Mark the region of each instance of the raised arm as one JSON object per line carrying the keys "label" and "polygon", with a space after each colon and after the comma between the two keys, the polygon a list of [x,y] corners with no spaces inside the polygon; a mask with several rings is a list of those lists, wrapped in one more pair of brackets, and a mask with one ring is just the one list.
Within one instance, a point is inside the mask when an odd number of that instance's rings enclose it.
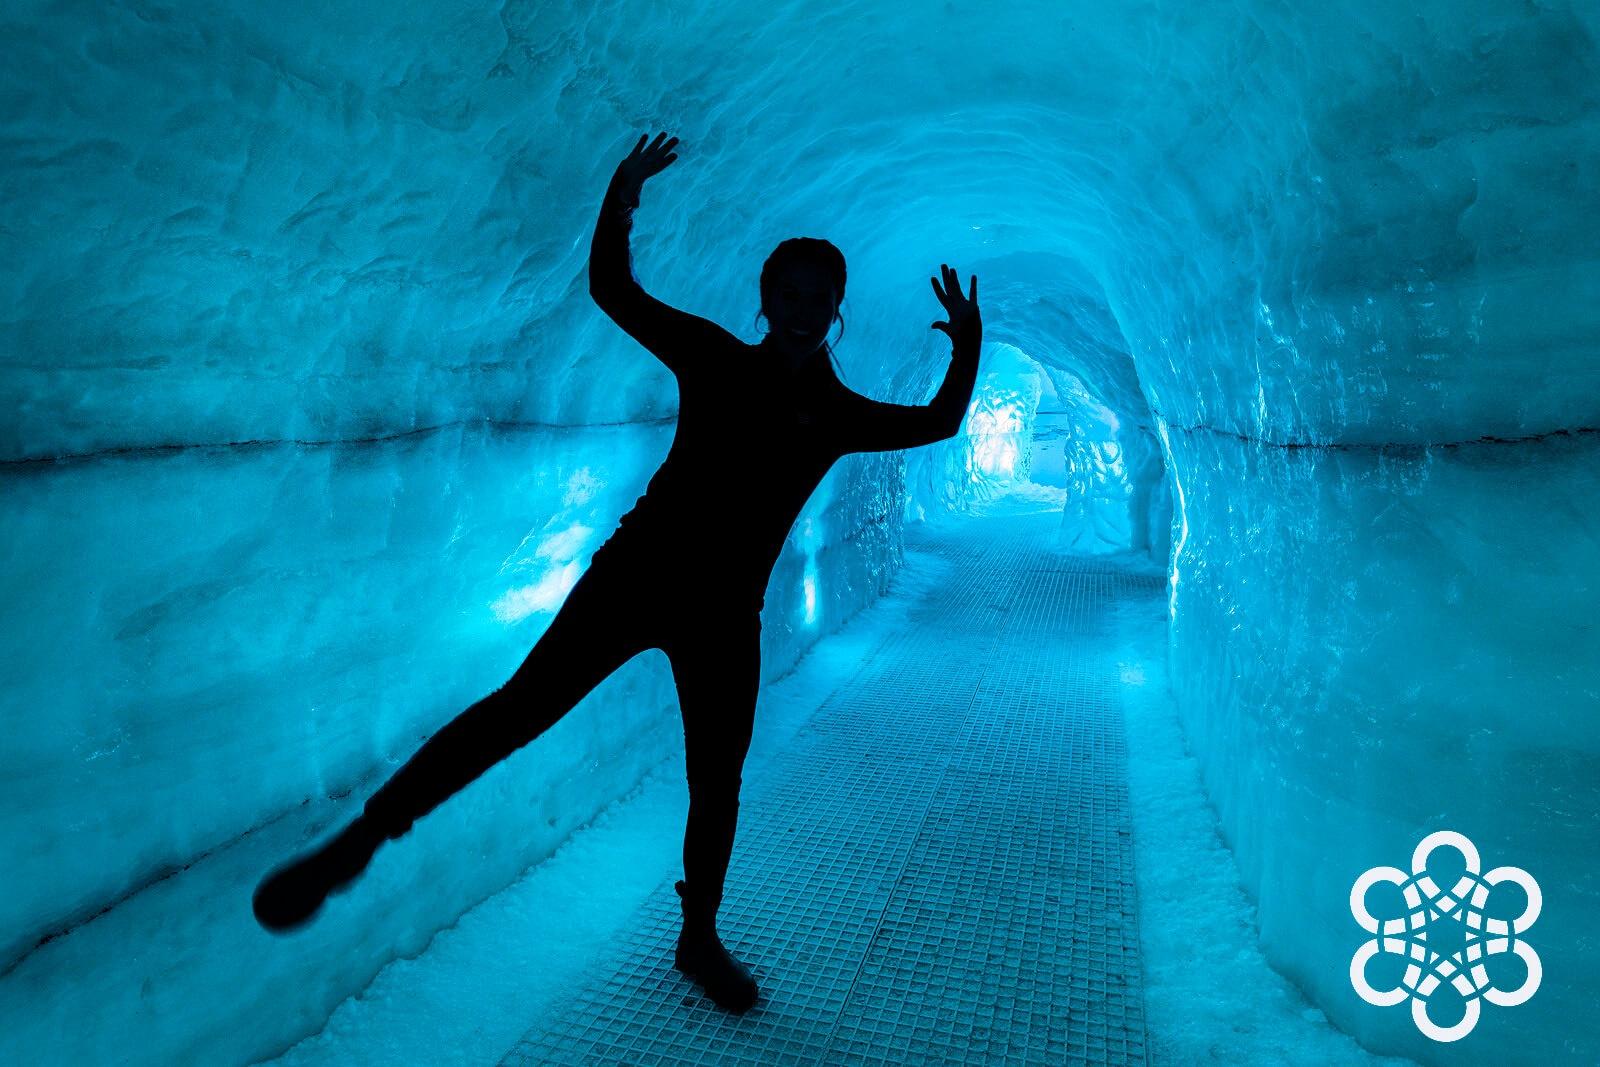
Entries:
{"label": "raised arm", "polygon": [[669,152],[679,141],[675,137],[665,141],[664,131],[646,148],[646,134],[616,169],[604,196],[592,240],[589,267],[589,290],[599,309],[677,374],[711,358],[709,354],[737,338],[714,322],[674,308],[648,294],[633,276],[629,243],[633,210],[638,206],[643,182],[678,158]]}
{"label": "raised arm", "polygon": [[982,324],[977,305],[976,277],[972,275],[970,299],[962,297],[957,272],[944,264],[944,291],[934,279],[934,289],[949,314],[949,322],[935,322],[931,327],[947,333],[952,339],[951,363],[936,394],[927,405],[919,406],[890,404],[858,396],[846,418],[846,451],[884,451],[915,447],[950,438],[959,432],[975,387],[982,341]]}

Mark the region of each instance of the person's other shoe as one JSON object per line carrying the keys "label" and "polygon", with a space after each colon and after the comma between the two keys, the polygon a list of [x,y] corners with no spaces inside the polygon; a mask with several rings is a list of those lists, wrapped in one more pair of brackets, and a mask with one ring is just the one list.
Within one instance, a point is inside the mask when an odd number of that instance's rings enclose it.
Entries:
{"label": "person's other shoe", "polygon": [[363,817],[358,817],[349,827],[313,852],[280,868],[261,882],[253,896],[253,909],[258,922],[267,930],[280,933],[291,931],[307,923],[321,907],[326,898],[351,882],[364,871],[378,847],[386,839]]}
{"label": "person's other shoe", "polygon": [[760,989],[748,969],[728,953],[718,937],[715,928],[715,916],[720,901],[696,892],[680,879],[674,884],[682,902],[684,922],[676,948],[674,966],[699,984],[707,996],[725,1010],[742,1014],[756,1003]]}

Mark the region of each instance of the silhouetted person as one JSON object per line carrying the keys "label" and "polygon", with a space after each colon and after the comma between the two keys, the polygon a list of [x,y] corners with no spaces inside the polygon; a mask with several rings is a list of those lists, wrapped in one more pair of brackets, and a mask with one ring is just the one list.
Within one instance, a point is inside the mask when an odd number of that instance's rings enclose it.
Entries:
{"label": "silhouetted person", "polygon": [[766,260],[760,278],[761,306],[771,326],[760,344],[748,345],[714,323],[669,306],[648,295],[632,276],[628,239],[643,182],[677,159],[664,131],[648,146],[644,135],[617,168],[603,200],[591,247],[590,291],[599,308],[675,373],[680,391],[680,415],[671,451],[619,528],[598,550],[545,633],[510,679],[438,731],[366,803],[362,815],[328,844],[267,877],[255,894],[255,915],[268,930],[289,930],[309,920],[328,894],[355,879],[383,841],[394,838],[497,762],[541,735],[613,671],[643,650],[660,647],[670,659],[684,727],[690,804],[683,850],[684,879],[676,883],[685,916],[674,962],[724,1008],[743,1012],[757,1000],[757,984],[722,945],[715,926],[735,834],[743,765],[750,743],[760,675],[760,614],[770,573],[795,518],[830,467],[845,453],[901,449],[940,441],[958,433],[974,387],[982,334],[974,275],[968,298],[948,265],[933,286],[949,317],[931,325],[953,338],[952,364],[933,401],[925,406],[887,405],[852,392],[834,374],[826,338],[845,291],[844,257],[829,241],[806,238],[786,239]]}

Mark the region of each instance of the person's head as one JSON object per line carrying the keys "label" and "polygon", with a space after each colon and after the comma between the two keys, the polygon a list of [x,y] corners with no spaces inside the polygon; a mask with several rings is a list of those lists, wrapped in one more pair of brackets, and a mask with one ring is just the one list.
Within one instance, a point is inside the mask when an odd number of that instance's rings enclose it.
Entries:
{"label": "person's head", "polygon": [[798,360],[824,347],[833,355],[826,338],[834,322],[844,323],[839,309],[844,297],[847,276],[844,256],[832,243],[822,239],[800,237],[782,241],[764,263],[760,278],[761,309],[757,317],[767,319],[769,327],[763,342]]}

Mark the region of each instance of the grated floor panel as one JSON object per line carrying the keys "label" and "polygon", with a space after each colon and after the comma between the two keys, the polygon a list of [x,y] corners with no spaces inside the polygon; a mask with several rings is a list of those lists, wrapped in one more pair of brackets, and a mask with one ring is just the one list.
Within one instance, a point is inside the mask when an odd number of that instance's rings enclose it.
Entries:
{"label": "grated floor panel", "polygon": [[1156,582],[1051,547],[1059,515],[1046,512],[981,520],[908,535],[908,542],[953,563],[952,580],[832,694],[760,782],[747,779],[719,927],[724,942],[761,982],[762,1000],[742,1018],[718,1010],[670,965],[680,917],[671,871],[617,942],[600,951],[588,979],[560,1014],[529,1031],[502,1061],[502,1067],[538,1064],[982,1064],[1146,1063],[1145,1032],[1124,745],[1114,666],[1078,639],[1101,634],[1106,610],[1124,582]]}

